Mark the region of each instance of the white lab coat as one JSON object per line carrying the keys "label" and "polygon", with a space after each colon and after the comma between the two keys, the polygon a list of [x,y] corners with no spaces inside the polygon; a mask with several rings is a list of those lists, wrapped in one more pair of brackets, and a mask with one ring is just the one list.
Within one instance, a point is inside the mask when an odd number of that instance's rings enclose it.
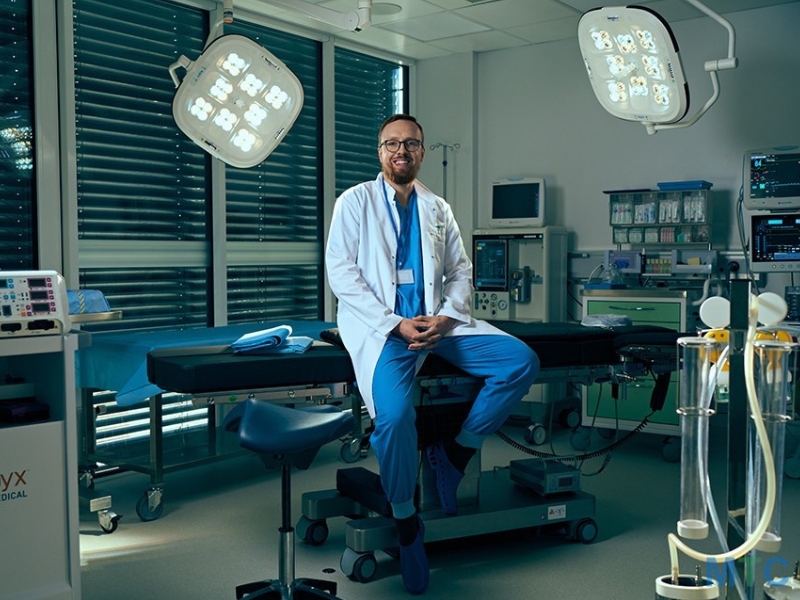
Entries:
{"label": "white lab coat", "polygon": [[[340,336],[352,359],[360,392],[371,417],[375,416],[372,394],[373,374],[386,339],[403,318],[394,313],[397,280],[395,263],[397,240],[383,192],[383,176],[379,175],[376,180],[360,184],[345,191],[335,203],[326,252],[326,264],[329,283],[338,300],[337,318]],[[472,265],[463,245],[458,226],[449,205],[417,181],[415,185],[420,226],[424,279],[424,304],[428,315],[446,315],[461,322],[446,335],[505,334],[491,324],[471,318],[472,284]],[[393,189],[387,185],[386,189],[395,222],[399,226],[399,216],[393,202]],[[421,353],[417,366],[421,366],[426,353]]]}

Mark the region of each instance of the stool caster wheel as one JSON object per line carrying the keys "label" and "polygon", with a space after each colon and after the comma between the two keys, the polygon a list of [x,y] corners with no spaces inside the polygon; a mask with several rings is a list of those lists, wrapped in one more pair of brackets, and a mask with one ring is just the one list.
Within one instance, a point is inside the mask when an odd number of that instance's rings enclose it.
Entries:
{"label": "stool caster wheel", "polygon": [[110,534],[117,530],[119,521],[122,515],[118,515],[112,511],[108,510],[103,510],[98,512],[98,521],[104,533]]}
{"label": "stool caster wheel", "polygon": [[573,449],[582,451],[589,448],[590,442],[591,429],[584,427],[579,427],[571,434],[570,443]]}
{"label": "stool caster wheel", "polygon": [[544,444],[547,440],[547,432],[544,426],[540,424],[531,424],[525,431],[524,435],[526,442],[536,445]]}
{"label": "stool caster wheel", "polygon": [[138,500],[136,506],[136,512],[140,519],[144,522],[152,521],[158,519],[161,515],[163,511],[163,494],[161,488],[150,488]]}
{"label": "stool caster wheel", "polygon": [[572,528],[571,538],[577,541],[586,544],[592,543],[596,538],[598,534],[598,527],[593,518],[585,518],[576,522]]}
{"label": "stool caster wheel", "polygon": [[369,552],[365,553],[359,553],[347,547],[342,555],[340,562],[340,567],[343,573],[348,577],[362,583],[366,583],[373,579],[377,571],[377,561],[373,553]]}
{"label": "stool caster wheel", "polygon": [[319,546],[325,543],[329,535],[329,529],[326,520],[311,520],[304,516],[299,519],[295,529],[298,536],[305,542],[313,546]]}

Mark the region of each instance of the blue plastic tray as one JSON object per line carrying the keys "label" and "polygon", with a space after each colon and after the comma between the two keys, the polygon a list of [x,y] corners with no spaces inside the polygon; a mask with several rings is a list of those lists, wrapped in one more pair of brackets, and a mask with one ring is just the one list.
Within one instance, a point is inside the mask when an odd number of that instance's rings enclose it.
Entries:
{"label": "blue plastic tray", "polygon": [[698,190],[703,189],[710,189],[713,184],[703,180],[694,180],[692,181],[662,182],[659,182],[657,185],[660,190],[665,191]]}

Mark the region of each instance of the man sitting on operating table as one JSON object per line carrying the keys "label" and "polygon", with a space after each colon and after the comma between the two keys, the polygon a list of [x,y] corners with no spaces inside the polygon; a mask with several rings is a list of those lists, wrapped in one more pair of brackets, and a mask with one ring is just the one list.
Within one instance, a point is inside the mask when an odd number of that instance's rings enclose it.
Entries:
{"label": "man sitting on operating table", "polygon": [[327,276],[338,301],[337,321],[341,338],[351,356],[361,394],[375,425],[370,441],[378,462],[382,484],[392,508],[398,532],[403,584],[412,595],[425,592],[429,581],[429,568],[424,546],[424,524],[415,511],[414,496],[419,460],[412,387],[414,375],[429,351],[476,377],[486,380],[456,438],[438,442],[424,451],[436,475],[437,489],[444,514],[456,514],[456,491],[469,461],[489,435],[493,434],[504,422],[533,383],[539,370],[539,358],[526,344],[487,323],[471,318],[472,268],[450,206],[415,179],[425,156],[423,129],[412,115],[394,115],[385,121],[379,131],[378,155],[383,171],[377,178],[346,190],[336,201],[326,249]]}

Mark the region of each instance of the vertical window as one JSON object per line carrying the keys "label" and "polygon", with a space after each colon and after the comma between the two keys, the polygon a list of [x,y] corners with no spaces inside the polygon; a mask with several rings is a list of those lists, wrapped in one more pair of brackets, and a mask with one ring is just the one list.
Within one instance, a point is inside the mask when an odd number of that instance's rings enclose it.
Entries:
{"label": "vertical window", "polygon": [[337,48],[335,52],[336,86],[335,92],[336,168],[336,191],[337,195],[346,189],[361,182],[375,178],[380,170],[377,149],[378,130],[383,121],[393,114],[405,112],[408,105],[408,68],[399,64],[343,48]]}
{"label": "vertical window", "polygon": [[171,109],[174,87],[167,68],[182,54],[200,54],[204,40],[207,13],[169,2],[132,0],[117,4],[99,0],[74,0],[76,139],[80,287],[102,289],[113,309],[122,310],[124,321],[95,325],[94,329],[191,326],[207,326],[210,318],[209,272],[207,255],[208,173],[209,157],[175,127]]}
{"label": "vertical window", "polygon": [[322,281],[321,220],[322,208],[322,148],[320,132],[321,48],[318,42],[241,21],[234,21],[224,32],[245,35],[265,47],[283,62],[302,82],[304,93],[304,106],[297,120],[277,149],[261,164],[248,170],[226,166],[226,214],[228,253],[228,319],[229,323],[278,319],[319,319],[323,311],[320,292]]}
{"label": "vertical window", "polygon": [[37,267],[36,244],[36,202],[33,145],[34,136],[32,84],[31,8],[29,0],[0,2],[0,121],[0,227],[0,269],[11,270],[33,269]]}

